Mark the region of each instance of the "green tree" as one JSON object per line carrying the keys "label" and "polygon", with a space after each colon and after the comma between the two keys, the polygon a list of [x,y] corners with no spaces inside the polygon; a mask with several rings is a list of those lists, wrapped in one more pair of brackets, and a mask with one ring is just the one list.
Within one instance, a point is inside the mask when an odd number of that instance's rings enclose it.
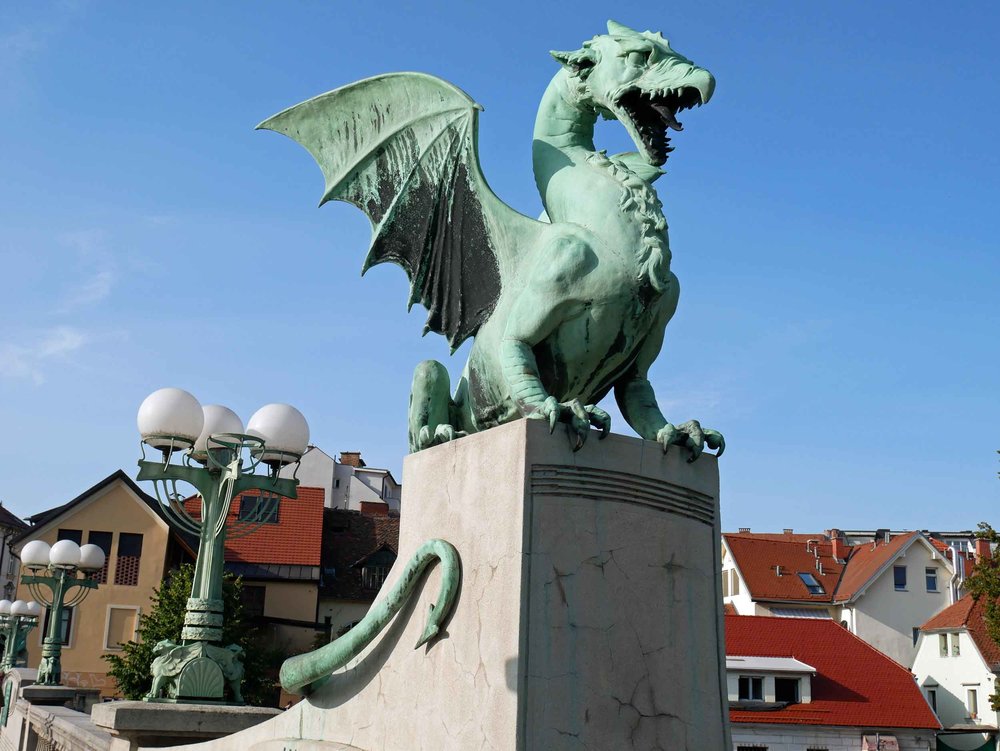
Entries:
{"label": "green tree", "polygon": [[[965,585],[966,590],[976,601],[985,597],[984,618],[989,638],[1000,646],[1000,557],[992,555],[978,559],[972,573],[966,580]],[[1000,534],[987,522],[979,522],[979,531],[975,534],[978,538],[987,540],[993,545],[1000,544]],[[990,697],[990,703],[993,710],[1000,711],[1000,687],[998,687]]]}
{"label": "green tree", "polygon": [[[151,666],[154,658],[153,648],[160,640],[167,639],[180,643],[186,604],[191,591],[194,568],[192,564],[186,564],[171,572],[159,589],[154,590],[150,611],[140,617],[136,641],[127,642],[120,653],[102,656],[111,665],[108,674],[114,678],[123,696],[128,699],[140,699],[148,693],[152,684]],[[261,649],[257,644],[256,631],[245,623],[241,598],[242,580],[226,573],[223,584],[224,616],[223,645],[238,644],[245,650],[245,672],[242,689],[244,699],[247,704],[261,706],[273,704],[275,700],[271,650]]]}

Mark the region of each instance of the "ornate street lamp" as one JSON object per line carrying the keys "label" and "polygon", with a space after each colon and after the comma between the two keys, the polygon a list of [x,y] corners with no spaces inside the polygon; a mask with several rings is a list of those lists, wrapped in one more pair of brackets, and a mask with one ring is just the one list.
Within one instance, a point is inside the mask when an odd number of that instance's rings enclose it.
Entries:
{"label": "ornate street lamp", "polygon": [[[165,639],[154,646],[153,683],[146,701],[190,701],[223,703],[225,684],[230,686],[233,703],[242,704],[243,652],[237,645],[222,646],[224,546],[228,527],[232,527],[230,538],[250,534],[269,519],[281,497],[296,498],[297,479],[278,477],[283,466],[297,463],[308,447],[309,428],[301,412],[286,404],[269,404],[252,415],[245,432],[240,418],[228,408],[217,405],[202,406],[190,393],[170,387],[153,392],[140,406],[137,421],[143,445],[161,451],[162,459],[147,462],[144,449],[137,479],[153,481],[158,500],[180,528],[200,538],[191,593],[188,600],[180,644]],[[257,493],[256,507],[229,520],[232,501],[249,490]],[[194,486],[201,498],[200,513],[191,513],[185,502],[189,496],[177,490],[178,481]],[[267,466],[268,472],[256,473],[259,465]]]}
{"label": "ornate street lamp", "polygon": [[98,584],[92,575],[104,567],[105,555],[101,548],[93,544],[80,546],[71,540],[61,540],[50,546],[42,540],[33,540],[25,545],[21,552],[21,564],[32,573],[21,576],[21,582],[26,585],[34,598],[48,608],[48,629],[43,641],[42,654],[35,685],[50,686],[60,685],[61,678],[62,619],[65,608],[77,606]]}
{"label": "ornate street lamp", "polygon": [[3,598],[0,602],[0,633],[5,639],[2,657],[0,661],[0,672],[6,672],[14,667],[18,654],[24,649],[28,633],[36,626],[41,612],[41,606],[35,601],[26,602],[22,600],[11,601]]}

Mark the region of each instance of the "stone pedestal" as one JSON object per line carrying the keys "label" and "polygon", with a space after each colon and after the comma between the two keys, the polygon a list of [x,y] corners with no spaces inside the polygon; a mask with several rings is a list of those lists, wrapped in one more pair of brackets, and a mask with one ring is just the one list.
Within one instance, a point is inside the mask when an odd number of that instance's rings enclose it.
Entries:
{"label": "stone pedestal", "polygon": [[112,736],[110,751],[134,751],[142,747],[161,747],[191,741],[204,741],[229,736],[257,725],[279,714],[281,710],[266,708],[186,704],[152,703],[139,701],[118,701],[96,705],[91,712],[92,723]]}
{"label": "stone pedestal", "polygon": [[530,751],[624,750],[729,751],[729,740],[721,610],[717,464],[713,455],[687,465],[684,451],[675,448],[666,457],[655,443],[614,435],[599,443],[596,431],[582,450],[574,454],[561,426],[551,436],[544,422],[523,420],[406,457],[399,559],[387,583],[389,587],[412,552],[427,539],[440,537],[456,545],[463,567],[460,595],[442,639],[414,651],[428,607],[437,594],[439,573],[433,569],[416,597],[362,655],[310,697],[273,720],[201,749],[360,749],[364,751],[425,751],[486,749]]}

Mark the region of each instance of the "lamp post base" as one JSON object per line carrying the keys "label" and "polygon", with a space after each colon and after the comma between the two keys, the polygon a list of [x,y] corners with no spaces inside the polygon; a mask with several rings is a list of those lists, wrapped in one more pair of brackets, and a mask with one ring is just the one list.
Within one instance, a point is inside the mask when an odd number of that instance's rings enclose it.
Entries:
{"label": "lamp post base", "polygon": [[[151,667],[153,682],[151,690],[144,700],[148,702],[225,704],[242,705],[243,701],[240,689],[244,672],[242,648],[235,644],[224,648],[201,641],[178,644],[169,640],[163,640],[154,647],[155,658]],[[225,688],[228,683],[231,694],[231,701],[225,700]]]}

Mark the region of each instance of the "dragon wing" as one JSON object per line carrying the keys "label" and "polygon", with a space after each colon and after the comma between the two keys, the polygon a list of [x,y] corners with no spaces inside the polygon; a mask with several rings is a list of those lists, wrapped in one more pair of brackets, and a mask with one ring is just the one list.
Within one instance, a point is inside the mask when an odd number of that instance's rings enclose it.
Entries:
{"label": "dragon wing", "polygon": [[467,338],[474,335],[496,306],[504,279],[511,279],[520,249],[527,248],[544,225],[517,212],[502,202],[488,187],[479,165],[477,142],[479,105],[458,88],[429,74],[393,73],[362,80],[300,103],[264,121],[258,127],[287,135],[309,151],[322,169],[327,184],[320,205],[334,199],[350,202],[368,214],[373,226],[372,240],[362,273],[378,263],[393,262],[404,268],[411,282],[409,306],[418,301],[429,311],[424,329],[445,335],[453,351]]}

